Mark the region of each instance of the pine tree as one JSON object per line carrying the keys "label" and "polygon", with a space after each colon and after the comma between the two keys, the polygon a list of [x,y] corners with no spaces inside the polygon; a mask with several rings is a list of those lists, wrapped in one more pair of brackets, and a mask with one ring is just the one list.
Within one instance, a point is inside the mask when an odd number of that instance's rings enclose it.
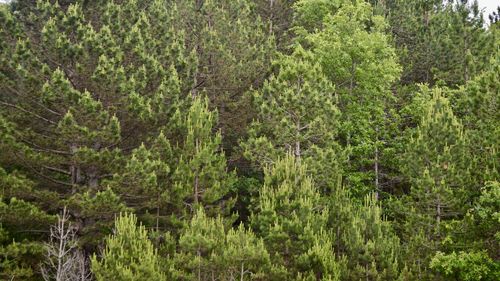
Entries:
{"label": "pine tree", "polygon": [[[258,235],[262,237],[271,256],[275,268],[274,272],[276,280],[339,280],[340,266],[334,259],[333,247],[326,225],[328,217],[328,210],[315,187],[312,180],[307,174],[305,165],[300,163],[294,156],[288,155],[283,159],[279,159],[271,168],[266,168],[264,185],[260,191],[255,211],[250,220],[252,227]],[[327,247],[320,249],[319,244]]]}
{"label": "pine tree", "polygon": [[500,156],[500,131],[496,125],[496,121],[500,119],[500,115],[497,109],[499,104],[500,64],[500,50],[492,55],[489,65],[486,70],[472,80],[463,88],[457,91],[453,96],[453,100],[454,108],[458,116],[463,122],[464,127],[467,136],[470,140],[469,144],[473,157],[470,161],[475,163],[475,167],[472,172],[473,176],[476,180],[475,184],[477,188],[481,187],[485,182],[498,179],[499,175],[499,169],[497,160]]}
{"label": "pine tree", "polygon": [[434,47],[432,51],[435,52],[432,72],[435,80],[443,80],[449,85],[462,85],[473,78],[487,65],[493,45],[492,37],[488,35],[484,27],[483,15],[478,5],[477,1],[449,1],[442,13],[440,13],[434,18],[432,32],[435,37]]}
{"label": "pine tree", "polygon": [[[45,234],[46,226],[51,224],[55,221],[55,217],[41,210],[41,206],[36,202],[37,194],[34,190],[34,183],[18,171],[8,172],[0,166],[0,260],[0,279],[13,280],[20,278],[24,280],[37,280],[38,265],[44,254],[43,240],[47,238]],[[19,199],[20,196],[26,200]],[[0,148],[4,148],[0,143]]]}
{"label": "pine tree", "polygon": [[484,25],[483,16],[477,1],[465,1],[461,0],[453,1],[429,0],[401,1],[372,0],[371,2],[387,17],[402,66],[403,64],[402,84],[409,85],[416,83],[428,83],[432,85],[441,80],[449,86],[457,86],[463,84],[482,71],[488,62],[489,55],[494,49],[493,44],[496,40],[489,35]]}
{"label": "pine tree", "polygon": [[246,157],[263,166],[274,163],[289,153],[293,153],[297,160],[310,164],[310,170],[314,175],[321,187],[328,187],[330,181],[336,181],[340,171],[339,164],[342,160],[342,155],[336,141],[336,135],[338,127],[338,111],[335,105],[336,99],[334,87],[327,80],[323,74],[320,66],[314,63],[312,54],[298,45],[291,56],[282,55],[275,63],[279,70],[277,74],[272,76],[266,83],[261,91],[255,91],[254,96],[255,103],[258,108],[258,120],[253,123],[249,132],[249,139],[242,143]]}
{"label": "pine tree", "polygon": [[215,279],[226,280],[266,280],[266,274],[270,266],[270,258],[262,240],[258,239],[251,231],[247,230],[241,225],[235,229],[225,230],[223,221],[221,217],[213,218],[207,217],[204,211],[200,207],[190,222],[188,227],[184,230],[179,239],[179,252],[174,255],[171,261],[170,273],[173,279],[178,280],[211,280]]}
{"label": "pine tree", "polygon": [[[31,14],[17,18],[18,14],[2,10],[0,91],[4,93],[0,99],[0,115],[7,125],[9,134],[8,157],[2,160],[27,172],[37,185],[37,193],[49,194],[40,198],[40,203],[47,211],[61,206],[58,197],[78,208],[70,208],[73,218],[85,234],[93,240],[95,232],[87,230],[104,226],[109,229],[113,220],[113,212],[121,210],[119,194],[111,195],[103,181],[122,172],[121,167],[130,161],[130,152],[157,136],[163,128],[167,128],[172,115],[182,104],[183,95],[190,89],[196,66],[196,59],[185,48],[183,32],[172,29],[173,16],[163,0],[148,2],[129,0],[117,2],[107,1],[90,2],[86,1],[59,2],[49,1],[39,1],[37,5],[28,4]],[[106,204],[96,205],[103,202],[99,192],[109,197]],[[100,226],[94,225],[98,221]]]}
{"label": "pine tree", "polygon": [[228,193],[234,182],[234,174],[228,172],[227,169],[225,156],[221,150],[221,136],[220,132],[213,134],[213,128],[217,121],[217,111],[213,112],[208,109],[208,98],[195,97],[188,111],[181,119],[179,127],[185,137],[183,141],[177,147],[178,162],[175,170],[173,173],[173,180],[178,197],[173,200],[178,199],[178,204],[187,204],[192,209],[186,211],[193,213],[195,209],[201,206],[207,209],[210,215],[218,214],[227,215],[229,210],[232,206],[231,200],[221,201]]}
{"label": "pine tree", "polygon": [[240,157],[232,149],[253,118],[253,112],[249,98],[245,93],[252,87],[259,87],[268,75],[271,59],[274,55],[275,45],[274,38],[268,31],[267,23],[258,16],[255,1],[243,0],[174,0],[172,10],[174,28],[185,31],[186,43],[186,48],[196,54],[198,63],[195,79],[191,87],[193,94],[205,92],[210,101],[211,106],[217,108],[220,116],[217,126],[221,129],[223,137],[223,147],[229,157]]}
{"label": "pine tree", "polygon": [[126,213],[121,215],[116,219],[115,226],[115,233],[106,239],[106,246],[100,259],[95,254],[92,258],[92,271],[97,281],[112,280],[119,280],[124,281],[131,280],[166,280],[165,274],[161,270],[159,256],[157,255],[152,243],[148,239],[148,234],[144,226],[141,225],[137,226],[137,219],[135,215]]}
{"label": "pine tree", "polygon": [[336,200],[340,201],[337,206],[343,210],[339,212],[331,210],[335,215],[334,224],[333,228],[341,227],[338,239],[342,250],[341,255],[344,255],[347,263],[346,268],[342,275],[342,280],[395,280],[398,278],[400,271],[399,263],[400,259],[400,246],[398,237],[393,232],[389,221],[385,220],[379,202],[374,194],[366,196],[363,205],[359,206],[355,205],[351,202],[340,199],[345,195],[342,194],[343,190],[339,190],[336,198],[331,200]]}
{"label": "pine tree", "polygon": [[[411,261],[425,267],[432,253],[440,248],[440,243],[449,235],[448,231],[447,222],[464,214],[467,207],[467,190],[470,186],[470,167],[466,160],[467,150],[467,141],[464,135],[462,126],[453,113],[448,100],[443,95],[441,89],[434,89],[431,99],[427,104],[427,109],[413,136],[407,144],[407,149],[402,163],[404,175],[408,178],[411,188],[409,195],[403,200],[406,224],[405,229],[405,241],[411,249],[409,253]],[[417,278],[423,278],[420,274]]]}
{"label": "pine tree", "polygon": [[173,165],[173,153],[170,143],[164,134],[161,132],[147,147],[144,143],[138,148],[134,149],[125,166],[120,172],[115,174],[112,180],[107,183],[110,187],[118,193],[124,195],[123,199],[129,206],[133,206],[135,211],[146,224],[155,226],[157,232],[166,226],[165,223],[170,222],[166,214],[172,211],[172,202],[175,197],[171,187],[172,181],[171,165]]}

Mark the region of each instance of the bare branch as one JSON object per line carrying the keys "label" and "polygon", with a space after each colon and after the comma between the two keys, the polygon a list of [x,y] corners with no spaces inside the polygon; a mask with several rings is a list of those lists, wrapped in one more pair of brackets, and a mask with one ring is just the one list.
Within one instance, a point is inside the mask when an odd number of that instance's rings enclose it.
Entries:
{"label": "bare branch", "polygon": [[65,206],[61,215],[58,215],[58,220],[57,224],[51,227],[50,232],[51,233],[50,242],[46,244],[46,248],[47,252],[46,257],[46,261],[41,266],[41,270],[44,281],[66,281],[70,280],[81,281],[91,281],[91,275],[88,260],[82,252],[78,249],[76,235],[77,230],[71,223],[69,213]]}

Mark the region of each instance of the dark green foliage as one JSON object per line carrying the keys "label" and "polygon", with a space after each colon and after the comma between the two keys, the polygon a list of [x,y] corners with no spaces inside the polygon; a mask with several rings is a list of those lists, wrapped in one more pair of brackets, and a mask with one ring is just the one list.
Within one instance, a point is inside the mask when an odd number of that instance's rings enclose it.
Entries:
{"label": "dark green foliage", "polygon": [[0,6],[0,279],[29,281],[70,279],[87,280],[278,280],[326,281],[341,280],[496,280],[500,278],[500,192],[500,108],[500,27],[497,14],[490,15],[490,25],[485,25],[479,2],[468,0],[104,0],[14,0]]}
{"label": "dark green foliage", "polygon": [[2,191],[0,198],[0,278],[7,280],[14,280],[17,278],[24,280],[35,280],[38,269],[36,265],[43,257],[44,253],[43,240],[47,238],[48,231],[47,226],[51,224],[55,221],[55,217],[47,214],[34,204],[14,197],[20,194],[25,194],[32,189],[33,183],[17,172],[8,173],[0,167],[0,188]]}

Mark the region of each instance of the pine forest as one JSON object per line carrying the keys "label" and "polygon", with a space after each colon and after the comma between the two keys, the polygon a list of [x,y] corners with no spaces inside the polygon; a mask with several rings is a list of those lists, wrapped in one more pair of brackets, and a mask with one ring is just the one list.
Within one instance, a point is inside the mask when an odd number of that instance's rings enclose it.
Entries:
{"label": "pine forest", "polygon": [[486,12],[477,0],[0,0],[0,281],[391,281],[500,281],[500,9]]}

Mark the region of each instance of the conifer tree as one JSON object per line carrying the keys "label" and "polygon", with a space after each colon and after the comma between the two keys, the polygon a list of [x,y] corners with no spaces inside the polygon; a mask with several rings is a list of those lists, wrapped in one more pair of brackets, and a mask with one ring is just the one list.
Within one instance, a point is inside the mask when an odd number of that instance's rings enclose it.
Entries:
{"label": "conifer tree", "polygon": [[121,215],[116,219],[115,226],[115,233],[106,239],[106,246],[100,258],[95,255],[92,258],[92,271],[97,281],[114,280],[126,281],[139,280],[166,280],[165,274],[161,271],[159,258],[152,244],[148,239],[148,234],[144,226],[141,225],[137,226],[137,219],[135,215],[126,213]]}
{"label": "conifer tree", "polygon": [[[340,214],[349,214],[344,219],[337,215],[335,224],[342,227],[340,234],[337,238],[342,246],[343,252],[342,253],[345,257],[347,265],[342,275],[342,280],[396,280],[400,272],[399,264],[400,258],[400,248],[399,239],[393,232],[389,221],[385,220],[380,205],[374,193],[365,197],[364,204],[360,206],[354,205],[348,206],[352,202],[344,201],[345,206],[338,206],[345,209]],[[342,201],[342,189],[337,194],[339,199],[331,199]]]}
{"label": "conifer tree", "polygon": [[205,92],[210,101],[211,105],[217,108],[220,116],[217,126],[222,130],[224,148],[229,157],[233,154],[233,148],[252,119],[253,113],[249,97],[245,94],[249,89],[259,87],[267,77],[271,59],[274,55],[275,45],[273,36],[268,31],[267,23],[258,16],[255,1],[243,0],[175,0],[172,9],[172,14],[175,20],[172,26],[185,31],[187,49],[193,51],[197,58],[198,63],[195,79],[192,85],[193,93]]}
{"label": "conifer tree", "polygon": [[[43,259],[45,253],[44,249],[43,240],[47,238],[44,232],[47,226],[55,221],[54,216],[48,215],[37,206],[35,204],[14,198],[7,200],[0,195],[0,279],[11,280],[19,279],[26,280],[38,280],[39,264]],[[0,188],[8,188],[9,186],[3,184],[15,184],[14,181],[22,182],[24,179],[16,179],[14,175],[10,175],[3,179],[0,176]],[[1,168],[0,173],[5,172]]]}
{"label": "conifer tree", "polygon": [[207,209],[210,215],[217,214],[226,215],[232,206],[231,199],[226,202],[222,202],[223,197],[227,195],[234,181],[234,174],[228,172],[227,169],[225,156],[221,150],[221,132],[213,133],[214,126],[217,121],[217,111],[213,112],[209,110],[207,98],[195,97],[188,111],[181,119],[179,127],[185,137],[181,144],[176,148],[178,157],[178,162],[175,170],[173,173],[173,180],[177,196],[178,204],[187,204],[192,209],[187,211],[193,213],[195,209],[201,206]]}
{"label": "conifer tree", "polygon": [[[258,235],[262,237],[271,256],[275,268],[274,273],[276,280],[339,280],[340,272],[340,264],[334,260],[333,246],[326,225],[328,218],[328,210],[315,187],[311,178],[307,175],[305,165],[300,163],[294,156],[289,154],[283,159],[277,160],[273,167],[266,168],[264,185],[260,191],[255,212],[250,219],[252,227]],[[318,246],[324,245],[325,249]]]}
{"label": "conifer tree", "polygon": [[[16,14],[2,9],[2,39],[0,90],[4,93],[0,99],[0,114],[9,128],[9,163],[29,172],[41,191],[51,195],[42,197],[39,202],[47,209],[57,208],[60,202],[54,202],[55,198],[66,200],[79,208],[70,208],[73,217],[81,228],[93,228],[96,221],[107,228],[111,226],[114,212],[122,209],[118,195],[107,189],[103,181],[121,173],[121,166],[128,162],[131,151],[159,134],[168,124],[171,117],[181,104],[182,94],[190,89],[196,66],[196,60],[185,47],[182,31],[172,29],[173,16],[163,0],[149,2],[128,0],[119,2],[109,1],[90,2],[78,1],[60,3],[56,1],[38,1],[36,5],[30,5],[31,16],[17,18]],[[90,237],[95,233],[91,231],[81,231]],[[81,209],[85,205],[89,210]]]}
{"label": "conifer tree", "polygon": [[292,55],[281,55],[275,63],[278,68],[278,73],[272,76],[264,85],[262,90],[254,92],[254,98],[258,111],[259,119],[252,124],[249,133],[249,139],[242,143],[246,157],[263,166],[277,162],[277,158],[282,158],[290,152],[299,160],[311,165],[309,170],[315,175],[315,179],[323,187],[327,187],[331,181],[336,181],[340,171],[339,163],[342,158],[336,139],[338,124],[338,113],[334,86],[325,77],[320,66],[314,63],[312,53],[305,50],[299,45],[294,50]]}
{"label": "conifer tree", "polygon": [[166,218],[166,214],[172,211],[171,207],[174,196],[172,186],[171,169],[173,154],[169,141],[161,131],[148,147],[144,143],[138,148],[134,149],[125,166],[120,172],[115,174],[112,180],[107,183],[114,190],[118,193],[123,195],[123,199],[128,206],[132,206],[143,222],[155,226],[156,232],[165,227],[165,223],[171,221]]}
{"label": "conifer tree", "polygon": [[[45,234],[46,226],[51,224],[56,220],[54,216],[48,214],[42,210],[40,205],[36,201],[37,196],[43,195],[35,192],[34,188],[34,183],[18,171],[9,172],[0,166],[0,279],[13,280],[20,278],[24,280],[37,280],[37,275],[39,262],[43,260],[44,252],[43,241],[47,238]],[[0,143],[0,147],[3,151],[4,146]]]}
{"label": "conifer tree", "polygon": [[405,207],[405,242],[413,247],[408,254],[416,265],[425,266],[433,252],[439,249],[441,241],[447,237],[447,221],[464,214],[467,207],[466,202],[466,192],[470,185],[470,167],[465,159],[467,152],[466,148],[467,141],[464,135],[462,126],[453,113],[448,100],[443,95],[441,89],[434,89],[431,99],[427,104],[426,111],[419,125],[407,145],[407,149],[402,164],[404,173],[412,186],[409,194],[404,201]]}
{"label": "conifer tree", "polygon": [[370,1],[382,14],[387,17],[403,69],[401,80],[403,84],[408,85],[415,83],[425,83],[434,84],[440,80],[450,86],[459,86],[471,79],[486,67],[490,53],[495,50],[493,46],[495,39],[489,33],[485,27],[481,9],[477,1],[461,0],[452,1],[432,0],[396,1],[372,0]]}
{"label": "conifer tree", "polygon": [[463,123],[466,134],[470,140],[469,145],[474,157],[469,161],[474,162],[475,167],[472,172],[475,180],[475,186],[479,189],[485,182],[498,179],[499,175],[498,159],[500,156],[500,131],[496,123],[500,118],[500,114],[497,109],[499,104],[500,80],[500,51],[498,51],[491,56],[489,65],[483,72],[472,80],[463,88],[457,91],[453,96],[454,108]]}
{"label": "conifer tree", "polygon": [[270,266],[270,258],[262,240],[258,239],[250,230],[246,230],[242,224],[236,229],[225,230],[223,221],[221,217],[213,218],[208,218],[202,208],[199,208],[194,216],[179,238],[179,252],[174,255],[171,261],[170,273],[173,279],[178,280],[211,280],[215,279],[224,280],[266,280],[266,274]]}

